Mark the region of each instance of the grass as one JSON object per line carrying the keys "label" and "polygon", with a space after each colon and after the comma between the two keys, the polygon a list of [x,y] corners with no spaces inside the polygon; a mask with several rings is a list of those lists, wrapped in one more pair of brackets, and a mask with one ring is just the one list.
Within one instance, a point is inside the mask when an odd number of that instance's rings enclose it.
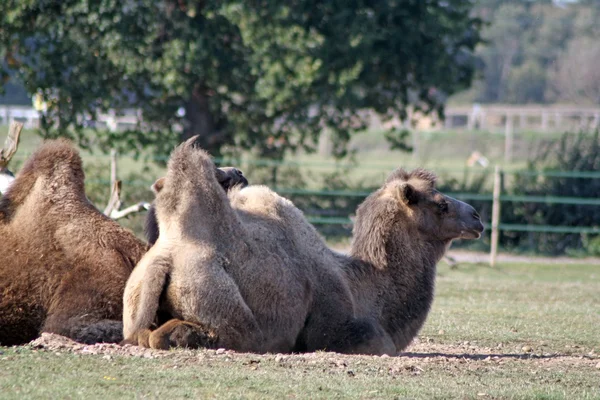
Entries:
{"label": "grass", "polygon": [[[575,265],[563,266],[505,264],[496,269],[471,265],[452,270],[442,265],[438,274],[436,299],[429,318],[420,336],[420,343],[412,347],[401,357],[340,356],[331,352],[291,356],[279,360],[272,355],[234,354],[216,355],[214,351],[172,351],[162,358],[86,355],[40,351],[27,347],[0,348],[0,399],[36,398],[249,398],[393,398],[432,399],[437,398],[600,399],[600,369],[595,368],[600,350],[597,331],[600,324],[600,271],[597,266]],[[531,347],[531,354],[523,351],[524,345]]]}

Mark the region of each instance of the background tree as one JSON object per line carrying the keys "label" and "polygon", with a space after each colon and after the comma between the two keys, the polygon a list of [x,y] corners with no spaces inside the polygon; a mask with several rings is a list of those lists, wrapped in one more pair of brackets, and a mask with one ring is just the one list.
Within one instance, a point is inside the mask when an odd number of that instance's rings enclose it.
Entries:
{"label": "background tree", "polygon": [[[263,155],[281,156],[286,149],[313,148],[322,129],[328,128],[335,143],[335,153],[343,156],[350,134],[365,127],[369,114],[360,111],[370,109],[386,118],[396,115],[404,116],[409,105],[425,111],[442,111],[443,98],[470,85],[474,67],[471,53],[479,39],[479,20],[470,16],[472,4],[461,0],[399,0],[376,3],[372,6],[362,2],[273,1],[107,0],[65,0],[57,3],[40,0],[7,0],[0,4],[0,55],[4,61],[4,73],[14,71],[29,93],[40,93],[50,106],[42,122],[43,136],[72,136],[86,146],[90,139],[125,150],[152,147],[156,153],[165,153],[175,142],[195,134],[200,134],[206,148],[216,154],[232,145],[257,149]],[[137,108],[143,111],[144,126],[117,134],[98,130],[92,137],[84,131],[84,116],[93,120],[99,112]]]}
{"label": "background tree", "polygon": [[[481,60],[480,78],[469,92],[462,93],[453,100],[465,102],[502,103],[575,103],[600,104],[599,99],[581,88],[595,88],[597,80],[592,72],[600,62],[600,56],[595,50],[595,42],[600,35],[600,1],[502,0],[477,0],[474,13],[488,23],[481,33],[486,42],[478,47],[476,53]],[[577,82],[568,83],[567,70],[577,73]]]}

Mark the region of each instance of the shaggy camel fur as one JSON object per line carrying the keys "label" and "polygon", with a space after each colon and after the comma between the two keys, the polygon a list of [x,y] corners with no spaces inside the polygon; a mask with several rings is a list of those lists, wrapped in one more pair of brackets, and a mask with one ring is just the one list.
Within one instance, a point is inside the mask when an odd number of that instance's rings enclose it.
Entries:
{"label": "shaggy camel fur", "polygon": [[[278,352],[326,350],[350,353],[395,354],[405,348],[423,325],[433,299],[436,264],[454,238],[478,239],[483,229],[479,216],[471,206],[442,194],[435,189],[435,175],[423,170],[409,172],[399,169],[393,172],[382,187],[367,198],[357,211],[351,255],[347,256],[330,250],[313,227],[293,204],[265,187],[253,186],[226,194],[215,179],[214,166],[208,155],[196,146],[193,137],[173,151],[164,185],[155,199],[161,237],[138,264],[127,283],[124,299],[124,336],[127,342],[157,348],[176,346],[224,347],[241,351]],[[167,312],[173,319],[151,332],[157,314]]]}
{"label": "shaggy camel fur", "polygon": [[66,140],[46,141],[27,161],[10,187],[0,200],[0,344],[5,346],[25,343],[37,337],[42,331],[60,334],[84,343],[117,342],[122,339],[122,296],[127,278],[148,247],[133,235],[97,210],[86,197],[84,190],[84,174],[79,154]]}
{"label": "shaggy camel fur", "polygon": [[[243,172],[236,168],[231,167],[216,168],[222,172],[216,175],[220,178],[219,183],[224,190],[228,191],[232,188],[238,186],[241,188],[246,187],[248,183],[247,179],[244,177]],[[149,245],[153,245],[158,240],[159,232],[158,223],[156,217],[155,205],[153,202],[148,210],[145,222],[144,233]],[[160,190],[164,181],[164,178],[160,178],[153,184],[151,188],[156,195]]]}

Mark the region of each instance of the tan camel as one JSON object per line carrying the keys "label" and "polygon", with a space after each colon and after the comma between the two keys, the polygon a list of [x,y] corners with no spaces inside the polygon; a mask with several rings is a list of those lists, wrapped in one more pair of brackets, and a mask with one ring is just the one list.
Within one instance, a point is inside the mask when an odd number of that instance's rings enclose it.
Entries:
{"label": "tan camel", "polygon": [[[453,239],[478,239],[483,229],[479,216],[471,206],[436,191],[434,175],[423,170],[409,172],[399,169],[392,173],[381,188],[369,196],[357,210],[351,254],[347,256],[330,250],[313,227],[293,204],[265,187],[252,186],[226,194],[219,186],[210,156],[196,146],[193,137],[174,151],[169,162],[167,175],[156,199],[156,208],[160,231],[159,239],[136,267],[127,284],[124,299],[124,336],[127,342],[157,348],[176,346],[224,347],[240,351],[279,352],[326,350],[350,353],[395,354],[406,347],[422,327],[433,299],[436,265]],[[153,331],[159,315],[165,314],[174,318]]]}
{"label": "tan camel", "polygon": [[[218,169],[223,173],[218,173],[220,187],[221,186],[226,192],[235,187],[242,188],[248,186],[248,181],[240,170],[234,167],[223,167]],[[155,205],[152,203],[149,209],[145,220],[144,233],[149,245],[153,245],[158,240],[159,232],[158,224],[156,217]],[[161,188],[162,188],[163,178],[161,178],[154,183],[151,188],[156,195]]]}

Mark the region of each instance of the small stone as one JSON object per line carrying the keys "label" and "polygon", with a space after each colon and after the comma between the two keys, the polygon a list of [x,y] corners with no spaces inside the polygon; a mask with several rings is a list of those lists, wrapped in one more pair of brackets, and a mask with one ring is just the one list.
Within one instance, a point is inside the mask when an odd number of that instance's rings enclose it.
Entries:
{"label": "small stone", "polygon": [[477,392],[477,396],[482,397],[487,396],[487,394],[483,392],[479,392],[478,394]]}
{"label": "small stone", "polygon": [[279,354],[275,357],[275,361],[279,363],[280,363],[286,360],[286,357],[281,354]]}
{"label": "small stone", "polygon": [[352,370],[348,370],[347,372],[348,376],[353,377],[355,376],[355,374]]}
{"label": "small stone", "polygon": [[145,352],[144,352],[143,356],[144,358],[153,359],[154,357],[151,351],[147,351]]}
{"label": "small stone", "polygon": [[596,369],[600,369],[600,362],[598,362],[595,366]]}
{"label": "small stone", "polygon": [[106,360],[110,360],[113,358],[109,355],[104,355],[102,358]]}
{"label": "small stone", "polygon": [[548,344],[549,343],[545,341],[541,341],[543,342],[540,342],[540,346],[547,346]]}
{"label": "small stone", "polygon": [[391,357],[387,354],[383,354],[379,357],[382,358],[388,358]]}
{"label": "small stone", "polygon": [[219,355],[224,354],[226,350],[224,348],[220,348],[216,350],[216,354]]}
{"label": "small stone", "polygon": [[445,333],[445,331],[443,330],[439,330],[438,334],[440,335],[444,335]]}
{"label": "small stone", "polygon": [[465,341],[464,340],[463,345],[467,346],[471,343],[469,341]]}
{"label": "small stone", "polygon": [[527,352],[531,352],[532,350],[533,349],[529,346],[523,346],[522,349],[522,351]]}

